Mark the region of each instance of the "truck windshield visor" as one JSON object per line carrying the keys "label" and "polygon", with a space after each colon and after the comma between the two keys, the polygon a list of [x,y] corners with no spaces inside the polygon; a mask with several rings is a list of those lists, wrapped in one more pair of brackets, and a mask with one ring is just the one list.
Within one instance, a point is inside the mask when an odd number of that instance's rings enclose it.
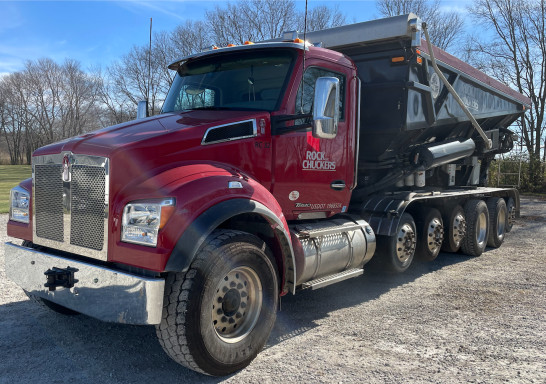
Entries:
{"label": "truck windshield visor", "polygon": [[264,52],[240,52],[214,55],[203,59],[188,62],[179,68],[163,107],[163,112],[172,112],[201,109],[252,110],[263,110],[271,112],[277,109],[282,99],[288,76],[294,61],[295,53],[290,51],[270,51]]}

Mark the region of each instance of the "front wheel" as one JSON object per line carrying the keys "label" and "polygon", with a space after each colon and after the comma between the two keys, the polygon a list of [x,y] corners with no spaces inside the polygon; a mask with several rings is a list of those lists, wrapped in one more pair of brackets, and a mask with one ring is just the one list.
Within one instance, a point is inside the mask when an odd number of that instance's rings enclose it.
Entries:
{"label": "front wheel", "polygon": [[278,279],[276,269],[267,253],[267,248],[264,242],[254,236],[244,232],[229,230],[217,230],[211,235],[199,252],[187,273],[170,274],[166,282],[162,323],[156,327],[156,332],[161,345],[168,355],[177,362],[189,368],[208,375],[220,376],[230,374],[247,366],[265,345],[275,321],[278,298]]}

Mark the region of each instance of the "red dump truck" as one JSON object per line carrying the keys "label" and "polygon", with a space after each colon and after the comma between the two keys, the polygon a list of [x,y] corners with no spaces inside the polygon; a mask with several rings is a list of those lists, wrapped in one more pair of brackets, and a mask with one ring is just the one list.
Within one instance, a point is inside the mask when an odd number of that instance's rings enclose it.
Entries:
{"label": "red dump truck", "polygon": [[434,260],[442,250],[478,256],[488,247],[500,247],[520,208],[517,190],[485,187],[488,167],[495,155],[511,150],[514,138],[509,126],[523,114],[530,100],[420,38],[426,26],[413,14],[307,33],[305,37],[293,31],[274,41],[211,49],[173,62],[174,79],[160,115],[138,119],[42,147],[32,155],[32,177],[12,190],[7,234],[23,242],[5,244],[5,273],[33,299],[64,314],[81,313],[109,322],[156,325],[158,339],[169,357],[191,369],[211,375],[225,375],[247,366],[264,346],[274,324],[280,296],[304,289],[315,289],[361,275],[368,261],[394,272],[404,272],[415,258]]}

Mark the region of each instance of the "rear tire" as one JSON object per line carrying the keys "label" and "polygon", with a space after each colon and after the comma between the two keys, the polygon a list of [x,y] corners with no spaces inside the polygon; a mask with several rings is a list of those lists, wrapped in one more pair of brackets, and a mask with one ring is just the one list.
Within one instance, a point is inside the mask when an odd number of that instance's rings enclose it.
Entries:
{"label": "rear tire", "polygon": [[396,230],[396,234],[392,236],[378,236],[377,243],[382,266],[389,272],[400,273],[408,269],[412,262],[415,254],[416,246],[416,228],[414,220],[410,214],[404,213],[401,217]]}
{"label": "rear tire", "polygon": [[466,235],[461,244],[462,252],[467,255],[476,257],[481,255],[486,248],[489,234],[489,215],[486,203],[482,200],[473,199],[468,201],[467,202],[464,207],[467,227]]}
{"label": "rear tire", "polygon": [[455,205],[448,213],[444,213],[443,219],[445,230],[445,235],[441,250],[447,252],[455,253],[459,250],[466,233],[466,221],[464,211],[460,205]]}
{"label": "rear tire", "polygon": [[444,228],[442,218],[440,212],[434,208],[425,208],[422,216],[417,221],[417,236],[416,255],[420,260],[427,261],[433,261],[439,255],[444,237]]}
{"label": "rear tire", "polygon": [[503,198],[493,197],[487,200],[487,205],[489,213],[490,218],[489,223],[490,224],[488,241],[487,245],[494,248],[499,248],[502,244],[504,240],[506,232],[506,224],[508,217],[507,207]]}
{"label": "rear tire", "polygon": [[201,248],[187,273],[173,273],[167,276],[162,323],[156,326],[157,337],[165,352],[175,361],[193,370],[210,375],[221,376],[235,372],[247,366],[265,345],[275,321],[278,298],[278,279],[276,269],[268,256],[266,244],[256,237],[247,233],[233,230],[216,230],[207,240]]}
{"label": "rear tire", "polygon": [[515,222],[516,214],[516,208],[514,198],[510,197],[506,200],[507,212],[506,229],[506,233],[509,233],[512,229]]}

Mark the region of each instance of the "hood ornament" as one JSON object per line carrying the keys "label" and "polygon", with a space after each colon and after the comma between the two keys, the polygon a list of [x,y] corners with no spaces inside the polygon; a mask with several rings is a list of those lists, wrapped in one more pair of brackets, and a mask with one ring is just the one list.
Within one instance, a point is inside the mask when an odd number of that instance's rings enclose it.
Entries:
{"label": "hood ornament", "polygon": [[65,154],[63,158],[62,165],[62,180],[65,182],[70,182],[71,180],[70,167],[70,158],[69,154]]}

